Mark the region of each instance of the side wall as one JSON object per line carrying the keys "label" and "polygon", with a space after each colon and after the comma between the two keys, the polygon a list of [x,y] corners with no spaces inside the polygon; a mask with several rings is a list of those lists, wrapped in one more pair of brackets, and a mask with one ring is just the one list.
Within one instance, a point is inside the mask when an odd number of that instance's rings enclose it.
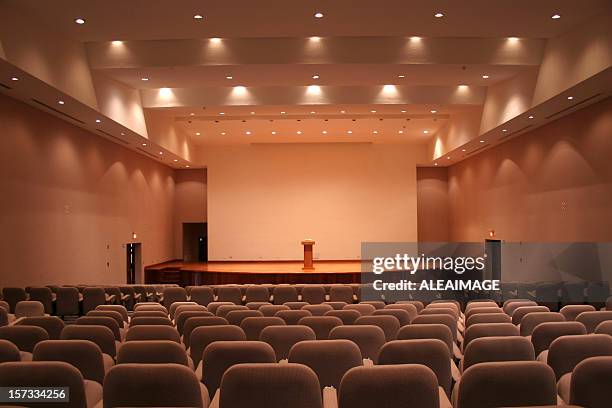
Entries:
{"label": "side wall", "polygon": [[449,239],[449,208],[448,185],[448,168],[426,167],[417,167],[417,207],[418,229],[418,242],[447,242]]}
{"label": "side wall", "polygon": [[55,284],[79,284],[120,283],[126,280],[126,256],[123,244],[132,242],[132,232],[137,234],[136,242],[142,242],[142,265],[173,259],[173,200],[175,185],[171,169],[22,103],[0,95],[0,128],[3,139],[0,151],[0,226],[0,257],[2,264],[0,275],[0,286]]}
{"label": "side wall", "polygon": [[175,170],[174,177],[176,183],[174,201],[174,257],[177,259],[183,259],[183,223],[203,223],[207,221],[207,174],[206,169],[190,169],[188,170]]}

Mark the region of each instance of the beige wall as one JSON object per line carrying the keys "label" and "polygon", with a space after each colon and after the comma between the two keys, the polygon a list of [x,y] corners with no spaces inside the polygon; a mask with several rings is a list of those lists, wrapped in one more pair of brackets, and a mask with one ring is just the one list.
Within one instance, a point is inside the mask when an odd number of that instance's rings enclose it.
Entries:
{"label": "beige wall", "polygon": [[183,223],[203,223],[207,221],[207,192],[206,179],[207,181],[206,169],[186,169],[184,170],[175,170],[174,176],[175,182],[174,209],[174,254],[175,258],[179,259],[183,258],[183,244],[182,240],[183,236]]}
{"label": "beige wall", "polygon": [[416,149],[409,145],[337,144],[258,145],[232,148],[207,149],[209,255],[211,260],[301,259],[303,255],[300,241],[307,237],[316,240],[315,255],[322,259],[359,259],[361,241],[415,241],[417,234],[416,199]]}
{"label": "beige wall", "polygon": [[611,241],[612,235],[612,97],[519,137],[451,167],[449,171],[449,187],[451,238],[456,241],[483,241],[489,229],[494,229],[498,238],[511,241]]}
{"label": "beige wall", "polygon": [[418,229],[418,242],[445,242],[449,240],[449,218],[448,175],[448,169],[444,167],[440,168],[434,167],[417,167],[417,207]]}
{"label": "beige wall", "polygon": [[0,96],[0,121],[3,138],[0,154],[0,189],[2,196],[0,203],[0,257],[3,263],[0,274],[0,286],[21,285],[125,282],[125,250],[121,245],[132,241],[132,231],[138,234],[137,242],[142,242],[142,265],[173,259],[173,200],[175,185],[171,169],[40,111],[5,96]]}

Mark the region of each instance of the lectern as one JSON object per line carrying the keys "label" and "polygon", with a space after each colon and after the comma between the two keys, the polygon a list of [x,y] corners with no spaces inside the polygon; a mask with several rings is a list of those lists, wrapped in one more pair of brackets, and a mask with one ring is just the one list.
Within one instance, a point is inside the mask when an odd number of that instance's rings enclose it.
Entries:
{"label": "lectern", "polygon": [[315,241],[311,239],[306,239],[301,242],[301,243],[304,247],[304,265],[302,269],[305,271],[311,271],[315,269],[313,265],[313,246],[315,243]]}

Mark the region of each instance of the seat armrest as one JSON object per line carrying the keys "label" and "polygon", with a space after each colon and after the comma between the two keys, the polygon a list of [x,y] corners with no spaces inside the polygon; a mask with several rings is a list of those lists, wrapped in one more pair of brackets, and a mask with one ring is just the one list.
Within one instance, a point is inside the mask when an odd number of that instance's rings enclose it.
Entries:
{"label": "seat armrest", "polygon": [[217,389],[213,398],[211,402],[210,403],[209,408],[219,408],[220,390],[221,389]]}
{"label": "seat armrest", "polygon": [[374,361],[368,358],[364,358],[363,361],[363,366],[365,366],[369,367],[374,366]]}
{"label": "seat armrest", "polygon": [[453,408],[453,407],[446,393],[442,387],[438,387],[439,393],[439,407],[442,408]]}
{"label": "seat armrest", "polygon": [[451,372],[452,378],[455,383],[457,383],[459,380],[461,376],[461,373],[459,369],[456,365],[452,358],[450,360]]}
{"label": "seat armrest", "polygon": [[338,404],[337,393],[336,389],[333,387],[325,387],[323,390],[323,408],[338,408]]}
{"label": "seat armrest", "polygon": [[459,360],[463,358],[463,356],[459,348],[456,344],[457,343],[453,343],[453,354],[455,358],[459,359]]}

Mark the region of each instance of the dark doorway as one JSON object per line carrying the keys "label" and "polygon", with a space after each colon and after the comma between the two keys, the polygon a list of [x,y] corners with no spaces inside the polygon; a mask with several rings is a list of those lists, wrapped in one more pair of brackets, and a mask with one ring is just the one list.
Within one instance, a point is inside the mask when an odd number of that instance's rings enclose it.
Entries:
{"label": "dark doorway", "polygon": [[208,262],[208,248],[207,225],[206,223],[183,223],[183,262]]}
{"label": "dark doorway", "polygon": [[485,253],[487,257],[486,263],[486,267],[484,279],[501,280],[501,240],[494,240],[486,239],[485,242]]}
{"label": "dark doorway", "polygon": [[127,284],[131,284],[140,283],[141,279],[141,243],[129,243],[125,245],[126,249],[126,259],[127,267],[126,265],[127,279],[126,277]]}

